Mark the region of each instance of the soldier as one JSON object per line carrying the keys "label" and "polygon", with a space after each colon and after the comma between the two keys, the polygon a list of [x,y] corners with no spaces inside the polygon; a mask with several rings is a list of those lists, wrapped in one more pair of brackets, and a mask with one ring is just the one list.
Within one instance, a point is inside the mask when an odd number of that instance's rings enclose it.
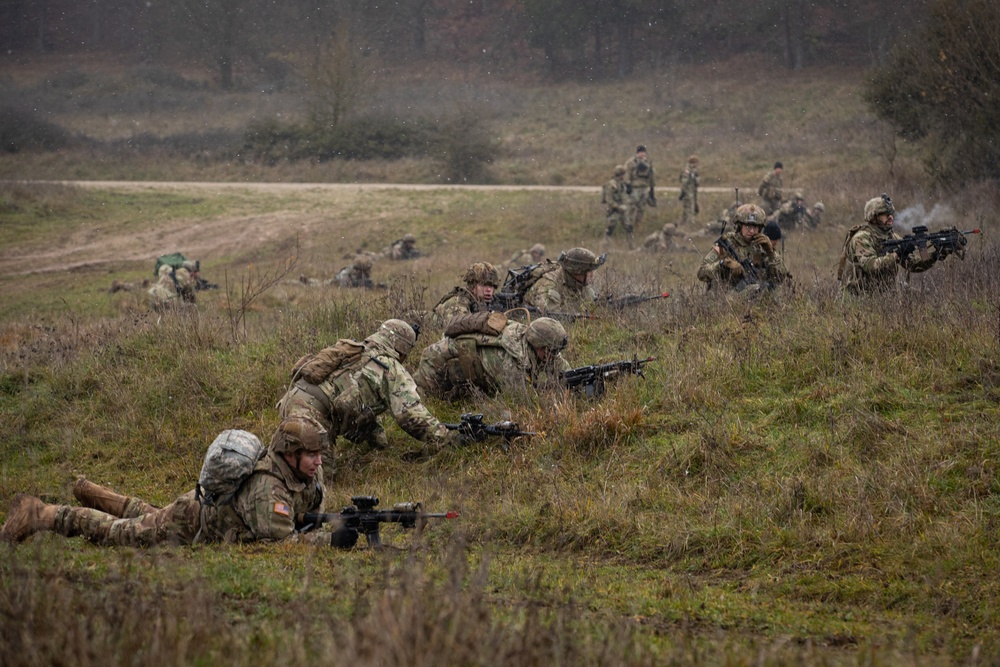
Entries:
{"label": "soldier", "polygon": [[[783,267],[770,239],[762,233],[765,217],[762,207],[751,204],[744,204],[737,209],[734,220],[735,230],[723,235],[704,259],[697,273],[698,279],[704,282],[709,290],[715,286],[730,287],[740,290],[751,285],[767,286],[781,283],[784,278]],[[748,261],[756,270],[757,276],[748,276],[741,262]]]}
{"label": "soldier", "polygon": [[114,294],[120,292],[134,292],[143,289],[148,289],[150,286],[150,282],[148,279],[144,279],[139,283],[130,282],[113,279],[109,293]]}
{"label": "soldier", "polygon": [[519,250],[508,260],[507,265],[510,268],[517,268],[533,264],[538,264],[542,262],[545,256],[545,246],[540,243],[536,243],[527,250]]}
{"label": "soldier", "polygon": [[596,293],[590,285],[593,271],[603,265],[606,260],[606,255],[597,256],[590,250],[581,247],[577,247],[561,253],[557,261],[558,266],[545,273],[529,288],[524,297],[524,303],[544,311],[549,310],[556,311],[581,307],[592,304],[597,298]]}
{"label": "soldier", "polygon": [[775,162],[773,170],[767,173],[764,177],[758,188],[758,195],[761,197],[766,215],[770,215],[777,211],[781,204],[783,198],[782,191],[782,176],[783,164],[779,161]]}
{"label": "soldier", "polygon": [[200,262],[185,260],[180,268],[177,268],[174,272],[175,284],[178,296],[186,303],[194,303],[196,299],[195,293],[198,288],[200,266]]}
{"label": "soldier", "polygon": [[633,228],[638,227],[643,220],[646,205],[656,206],[654,175],[654,170],[644,145],[639,145],[636,150],[636,154],[625,163],[627,191],[630,196],[631,209],[628,215]]}
{"label": "soldier", "polygon": [[816,228],[820,226],[822,221],[822,216],[825,211],[825,205],[821,202],[816,202],[810,207],[806,209],[804,218],[807,225],[812,228]]}
{"label": "soldier", "polygon": [[776,212],[772,217],[780,228],[786,232],[798,228],[802,228],[806,222],[806,210],[804,197],[801,191],[795,191],[791,199],[782,203]]}
{"label": "soldier", "polygon": [[353,262],[341,270],[334,278],[332,282],[336,285],[343,288],[356,287],[373,289],[375,286],[371,278],[371,272],[373,264],[370,258],[366,256],[359,256],[354,258]]}
{"label": "soldier", "polygon": [[696,222],[696,217],[699,212],[698,197],[697,193],[699,180],[698,175],[699,159],[696,155],[692,155],[688,158],[687,167],[679,174],[680,190],[679,199],[682,203],[682,211],[681,226],[685,226]]}
{"label": "soldier", "polygon": [[158,279],[148,291],[150,307],[154,310],[159,311],[163,311],[177,303],[177,288],[174,276],[174,271],[168,264],[162,264],[158,270]]}
{"label": "soldier", "polygon": [[644,241],[642,246],[642,250],[653,253],[666,252],[674,249],[676,245],[674,237],[678,234],[675,223],[666,223],[663,227],[661,231],[650,234]]}
{"label": "soldier", "polygon": [[606,207],[606,218],[605,243],[609,241],[619,223],[626,233],[630,250],[634,244],[633,228],[630,218],[630,208],[624,180],[627,169],[622,165],[617,165],[614,170],[614,177],[605,183],[602,192],[602,202]]}
{"label": "soldier", "polygon": [[421,391],[432,396],[452,400],[469,395],[473,388],[492,394],[506,388],[536,384],[542,379],[554,381],[562,371],[569,370],[570,366],[560,353],[568,343],[566,331],[558,321],[547,317],[539,317],[527,325],[510,320],[498,334],[483,328],[480,332],[461,333],[453,337],[446,336],[428,347],[423,352],[414,379]]}
{"label": "soldier", "polygon": [[394,260],[405,260],[414,259],[421,256],[420,251],[415,248],[416,239],[413,234],[408,233],[399,239],[394,241],[390,247],[384,251],[385,256]]}
{"label": "soldier", "polygon": [[[435,449],[448,445],[460,445],[463,439],[456,431],[450,431],[427,410],[410,375],[402,364],[416,342],[416,334],[410,325],[398,319],[384,321],[377,331],[361,342],[343,341],[348,347],[353,346],[354,353],[323,368],[323,353],[302,358],[296,365],[293,382],[276,407],[282,417],[305,415],[313,418],[330,433],[331,446],[339,435],[355,443],[365,443],[378,449],[388,446],[386,434],[377,417],[387,411],[405,432]],[[303,368],[313,369],[318,363],[322,372],[312,371],[304,378]]]}
{"label": "soldier", "polygon": [[440,300],[431,313],[432,324],[444,328],[455,316],[486,310],[493,299],[494,291],[500,287],[500,273],[494,265],[486,262],[478,262],[471,265],[463,277],[465,287],[457,286]]}
{"label": "soldier", "polygon": [[[282,541],[352,547],[357,538],[356,530],[342,529],[329,533],[295,533],[295,516],[301,513],[322,511],[324,493],[321,451],[327,446],[327,433],[317,422],[305,417],[297,416],[283,420],[276,431],[266,452],[230,503],[219,505],[202,504],[194,491],[187,492],[165,508],[159,509],[137,498],[127,497],[81,478],[74,486],[74,494],[86,507],[50,505],[33,496],[19,493],[15,498],[6,522],[0,530],[0,537],[11,542],[20,542],[38,531],[52,531],[68,537],[81,536],[99,545],[149,547],[164,543]],[[242,436],[257,439],[250,433],[235,431]]]}
{"label": "soldier", "polygon": [[895,253],[880,254],[881,244],[889,240],[901,238],[892,229],[894,218],[894,207],[887,193],[868,201],[865,206],[864,217],[866,224],[855,226],[848,232],[838,270],[838,277],[847,291],[853,294],[887,292],[894,286],[898,268],[902,266],[907,272],[924,272],[937,261],[937,250],[933,245],[921,250],[917,250],[902,258]]}

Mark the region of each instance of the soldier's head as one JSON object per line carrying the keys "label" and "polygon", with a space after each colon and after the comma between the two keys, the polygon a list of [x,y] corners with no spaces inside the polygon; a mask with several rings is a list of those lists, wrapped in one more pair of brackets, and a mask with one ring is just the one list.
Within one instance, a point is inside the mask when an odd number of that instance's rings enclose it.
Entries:
{"label": "soldier's head", "polygon": [[200,270],[200,260],[187,260],[182,263],[182,268],[186,269],[189,273],[194,274],[198,273]]}
{"label": "soldier's head", "polygon": [[673,223],[667,223],[662,227],[662,232],[664,236],[674,236],[677,232],[677,226]]}
{"label": "soldier's head", "polygon": [[647,151],[646,146],[641,144],[637,146],[636,150],[636,154],[639,155],[646,155]]}
{"label": "soldier's head", "polygon": [[773,242],[780,240],[782,235],[780,227],[775,220],[769,220],[763,228],[763,233]]}
{"label": "soldier's head", "polygon": [[825,205],[821,202],[816,202],[812,207],[813,211],[822,213],[825,212]]}
{"label": "soldier's head", "polygon": [[624,178],[626,172],[626,168],[622,165],[617,165],[614,169],[614,177],[619,178]]}
{"label": "soldier's head", "polygon": [[688,159],[688,165],[692,167],[696,167],[701,163],[697,155],[691,155]]}
{"label": "soldier's head", "polygon": [[793,193],[793,201],[797,204],[802,204],[805,200],[802,191],[798,190]]}
{"label": "soldier's head", "polygon": [[404,245],[411,247],[415,245],[416,241],[416,237],[411,233],[406,233],[401,239]]}
{"label": "soldier's head", "polygon": [[405,321],[397,319],[389,319],[382,323],[376,332],[369,336],[366,342],[373,342],[396,352],[400,360],[405,360],[417,340],[417,335],[413,327]]}
{"label": "soldier's head", "polygon": [[476,298],[485,302],[492,301],[494,291],[500,286],[500,272],[495,266],[487,262],[478,262],[471,265],[465,273],[463,279],[469,291]]}
{"label": "soldier's head", "polygon": [[881,196],[870,199],[865,205],[864,214],[865,221],[870,224],[883,227],[891,227],[893,223],[895,211],[890,197],[885,192]]}
{"label": "soldier's head", "polygon": [[766,216],[762,208],[754,204],[744,204],[737,208],[733,220],[736,227],[743,237],[749,239],[761,232],[764,227]]}
{"label": "soldier's head", "polygon": [[548,317],[540,317],[530,323],[525,332],[525,339],[534,351],[538,359],[544,363],[556,357],[568,345],[568,337],[563,325],[556,320]]}
{"label": "soldier's head", "polygon": [[354,259],[352,263],[353,271],[355,275],[365,276],[369,275],[373,266],[372,260],[365,256],[361,256]]}
{"label": "soldier's head", "polygon": [[162,264],[158,270],[158,278],[163,279],[169,279],[173,271],[172,267],[166,264]]}
{"label": "soldier's head", "polygon": [[281,456],[300,480],[312,480],[322,464],[322,453],[329,445],[329,435],[325,428],[312,418],[304,415],[288,416],[280,423],[272,438],[270,449]]}
{"label": "soldier's head", "polygon": [[581,247],[577,247],[561,253],[557,261],[563,269],[565,274],[574,281],[584,285],[588,284],[593,271],[603,265],[606,260],[606,255],[597,256],[590,250]]}
{"label": "soldier's head", "polygon": [[775,172],[780,174],[781,173],[783,169],[783,165],[780,161],[776,161],[774,164],[774,170]]}
{"label": "soldier's head", "polygon": [[535,243],[529,250],[533,262],[536,263],[541,262],[545,255],[546,250],[544,245],[540,243]]}

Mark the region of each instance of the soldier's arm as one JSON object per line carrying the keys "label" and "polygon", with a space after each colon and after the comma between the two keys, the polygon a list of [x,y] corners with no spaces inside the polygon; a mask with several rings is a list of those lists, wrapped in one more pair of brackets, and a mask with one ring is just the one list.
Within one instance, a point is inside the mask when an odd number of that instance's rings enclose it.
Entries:
{"label": "soldier's arm", "polygon": [[721,275],[721,259],[720,254],[713,249],[704,257],[702,263],[697,272],[697,276],[700,281],[711,284],[719,279]]}
{"label": "soldier's arm", "polygon": [[[291,492],[276,478],[268,474],[255,474],[247,483],[249,487],[238,512],[256,541],[313,541],[304,539],[306,535],[295,534],[294,514],[295,508]],[[325,541],[329,544],[329,535]]]}
{"label": "soldier's arm", "polygon": [[863,273],[875,273],[886,269],[894,265],[897,261],[895,254],[891,253],[880,256],[877,250],[877,242],[869,233],[859,232],[852,237],[848,245],[848,257]]}
{"label": "soldier's arm", "polygon": [[[454,442],[458,432],[449,431],[423,404],[415,383],[407,371],[398,361],[388,360],[388,367],[383,376],[383,389],[388,397],[389,410],[397,424],[406,432],[417,440],[439,445]],[[384,356],[379,361],[387,361]]]}

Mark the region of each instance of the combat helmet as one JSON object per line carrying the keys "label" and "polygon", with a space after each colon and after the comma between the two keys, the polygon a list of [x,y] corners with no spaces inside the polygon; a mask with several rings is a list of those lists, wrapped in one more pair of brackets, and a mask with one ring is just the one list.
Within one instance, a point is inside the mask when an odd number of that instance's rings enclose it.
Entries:
{"label": "combat helmet", "polygon": [[546,249],[544,245],[540,243],[536,243],[529,249],[529,253],[534,257],[540,258],[544,257]]}
{"label": "combat helmet", "polygon": [[802,191],[800,190],[796,190],[793,194],[793,200],[799,200],[804,201],[805,199]]}
{"label": "combat helmet", "polygon": [[373,262],[369,257],[365,256],[360,256],[355,258],[352,264],[355,269],[356,270],[367,273],[371,270],[373,266]]}
{"label": "combat helmet", "polygon": [[161,279],[168,277],[174,272],[171,266],[167,264],[162,264],[158,270],[158,277]]}
{"label": "combat helmet", "polygon": [[405,359],[414,346],[417,336],[412,326],[403,320],[395,319],[389,319],[382,323],[378,329],[371,337],[379,339],[388,344],[400,355],[400,359]]}
{"label": "combat helmet", "polygon": [[563,251],[557,260],[564,270],[569,273],[575,275],[579,275],[587,273],[596,269],[603,265],[606,260],[606,255],[596,256],[592,251],[578,246],[567,251]]}
{"label": "combat helmet", "polygon": [[662,231],[663,235],[668,236],[674,236],[677,232],[677,227],[675,223],[668,222],[663,225]]}
{"label": "combat helmet", "polygon": [[890,197],[885,192],[881,196],[870,199],[865,205],[864,214],[865,223],[873,224],[876,220],[878,215],[883,214],[894,215],[895,211]]}
{"label": "combat helmet", "polygon": [[825,206],[820,200],[813,205],[813,209],[821,212],[825,212]]}
{"label": "combat helmet", "polygon": [[525,339],[535,350],[548,350],[553,353],[560,353],[568,345],[568,336],[562,324],[556,320],[548,317],[540,317],[530,323],[525,333]]}
{"label": "combat helmet", "polygon": [[744,225],[751,225],[763,228],[765,224],[765,220],[766,216],[764,211],[761,207],[754,204],[743,204],[736,209],[733,221],[738,228]]}
{"label": "combat helmet", "polygon": [[694,165],[698,165],[700,162],[698,156],[693,154],[694,155],[689,156],[688,161],[689,164]]}
{"label": "combat helmet", "polygon": [[300,451],[321,452],[329,446],[329,435],[326,429],[311,417],[304,415],[295,415],[283,419],[273,435],[270,447],[274,452],[292,454]]}
{"label": "combat helmet", "polygon": [[500,286],[500,275],[498,269],[493,265],[487,262],[476,262],[470,266],[463,276],[464,283],[471,288],[477,285],[484,285],[496,288]]}
{"label": "combat helmet", "polygon": [[617,165],[614,169],[614,175],[617,176],[622,176],[626,174],[626,168],[622,165]]}
{"label": "combat helmet", "polygon": [[191,261],[193,260],[187,260],[182,263],[182,267],[192,273],[196,273],[200,271],[200,260]]}
{"label": "combat helmet", "polygon": [[410,233],[407,233],[402,236],[401,241],[406,244],[411,244],[409,245],[415,244],[416,238],[414,234]]}

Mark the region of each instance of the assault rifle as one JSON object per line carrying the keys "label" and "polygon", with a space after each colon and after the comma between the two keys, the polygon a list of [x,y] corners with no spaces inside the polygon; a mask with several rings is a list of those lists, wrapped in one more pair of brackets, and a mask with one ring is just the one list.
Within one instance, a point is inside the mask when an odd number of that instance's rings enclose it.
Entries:
{"label": "assault rifle", "polygon": [[929,233],[926,226],[915,226],[911,233],[899,239],[891,239],[883,242],[879,250],[880,255],[895,253],[900,260],[904,259],[917,249],[925,249],[929,244],[937,249],[937,259],[942,260],[953,253],[964,259],[964,250],[968,242],[966,235],[973,234],[981,234],[981,229],[976,229],[961,231],[954,227]]}
{"label": "assault rifle", "polygon": [[761,279],[760,273],[761,269],[755,266],[749,258],[741,259],[732,246],[724,236],[720,236],[714,244],[717,245],[740,264],[744,271],[743,278],[739,281],[735,287],[736,291],[741,291],[752,285],[758,285],[763,289],[774,289],[775,286],[773,282]]}
{"label": "assault rifle", "polygon": [[560,376],[563,383],[570,389],[582,389],[587,397],[591,398],[603,394],[606,381],[623,374],[628,373],[644,378],[643,367],[646,363],[655,360],[654,355],[641,360],[636,357],[631,360],[622,360],[599,365],[585,366],[564,371]]}
{"label": "assault rifle", "polygon": [[[348,531],[356,531],[365,535],[369,547],[376,548],[382,546],[379,523],[398,523],[404,528],[424,527],[427,519],[453,519],[458,517],[458,512],[430,513],[423,512],[421,503],[417,502],[396,503],[390,510],[378,510],[374,509],[379,503],[379,498],[372,496],[352,496],[352,505],[345,507],[338,513],[304,513],[296,515],[295,520],[299,532],[306,532],[324,523],[340,523]],[[348,540],[340,543],[330,542],[334,546],[354,546]],[[336,540],[337,532],[332,539]]]}
{"label": "assault rifle", "polygon": [[483,414],[475,413],[463,413],[459,424],[443,424],[450,430],[455,430],[477,442],[481,442],[490,437],[502,437],[506,441],[522,436],[532,436],[538,433],[520,430],[518,423],[507,420],[491,424],[485,424]]}
{"label": "assault rifle", "polygon": [[199,291],[215,289],[219,289],[219,284],[209,282],[205,279],[199,276],[196,279],[195,287],[196,291]]}

